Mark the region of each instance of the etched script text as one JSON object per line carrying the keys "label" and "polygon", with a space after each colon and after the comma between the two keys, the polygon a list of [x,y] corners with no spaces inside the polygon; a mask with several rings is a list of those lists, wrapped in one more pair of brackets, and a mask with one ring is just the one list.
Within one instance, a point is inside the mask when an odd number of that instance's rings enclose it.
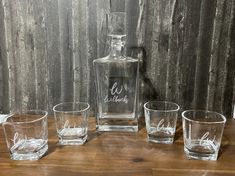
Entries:
{"label": "etched script text", "polygon": [[157,125],[157,130],[159,130],[159,131],[165,128],[168,128],[170,127],[170,122],[168,122],[166,127],[164,125],[165,120],[163,119],[161,119]]}
{"label": "etched script text", "polygon": [[[64,130],[66,127],[67,129],[71,128],[69,120],[66,120],[63,126]],[[72,128],[76,128],[76,123],[74,123]]]}
{"label": "etched script text", "polygon": [[213,138],[214,139],[209,138],[210,133],[208,132],[206,132],[200,139],[200,140],[199,144],[202,145],[205,143],[208,143],[209,141],[214,142],[216,137],[215,135]]}
{"label": "etched script text", "polygon": [[110,92],[111,96],[110,97],[107,95],[105,96],[104,101],[106,103],[112,102],[115,103],[119,102],[123,102],[127,104],[128,102],[127,94],[126,96],[125,94],[122,98],[120,95],[123,91],[124,90],[123,86],[118,86],[118,83],[116,82],[112,85],[112,89],[111,87]]}
{"label": "etched script text", "polygon": [[25,134],[24,138],[20,138],[20,136],[18,132],[17,131],[14,135],[13,139],[12,139],[14,146],[19,144],[27,140],[28,140],[28,138]]}

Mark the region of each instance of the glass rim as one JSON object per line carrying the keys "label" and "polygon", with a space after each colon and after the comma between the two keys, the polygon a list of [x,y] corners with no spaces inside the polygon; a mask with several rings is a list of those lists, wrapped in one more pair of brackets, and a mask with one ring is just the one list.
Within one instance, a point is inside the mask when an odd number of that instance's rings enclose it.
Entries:
{"label": "glass rim", "polygon": [[[182,115],[182,118],[189,121],[197,123],[212,124],[221,123],[225,123],[227,121],[226,117],[222,114],[215,111],[203,110],[184,110],[181,115]],[[200,113],[198,112],[202,113],[206,113],[215,114],[221,117],[222,120],[218,121],[219,120],[215,121],[202,121],[191,119],[185,116],[186,112],[187,113],[190,112]]]}
{"label": "glass rim", "polygon": [[[53,111],[56,112],[66,113],[77,112],[83,112],[87,111],[90,107],[90,104],[86,102],[80,102],[76,101],[78,102],[62,102],[58,104],[57,104],[53,107]],[[86,107],[81,109],[82,110],[69,110],[65,111],[61,110],[57,110],[55,109],[62,105],[66,105],[67,104],[75,104],[86,105]]]}
{"label": "glass rim", "polygon": [[[144,109],[151,111],[158,112],[176,112],[180,110],[180,106],[176,103],[168,101],[149,101],[144,104]],[[164,110],[162,109],[158,109],[160,110],[156,109],[153,109],[146,107],[148,103],[149,105],[151,103],[161,103],[174,105],[178,108],[172,109]]]}
{"label": "glass rim", "polygon": [[[5,119],[5,120],[2,124],[2,125],[13,124],[27,124],[37,122],[47,117],[48,113],[47,111],[43,110],[37,110],[31,109],[33,110],[28,110],[20,112],[11,113],[6,116]],[[8,122],[7,119],[14,116],[15,115],[19,114],[20,115],[30,115],[29,112],[40,112],[43,114],[37,114],[42,116],[34,120],[25,121],[17,122]]]}

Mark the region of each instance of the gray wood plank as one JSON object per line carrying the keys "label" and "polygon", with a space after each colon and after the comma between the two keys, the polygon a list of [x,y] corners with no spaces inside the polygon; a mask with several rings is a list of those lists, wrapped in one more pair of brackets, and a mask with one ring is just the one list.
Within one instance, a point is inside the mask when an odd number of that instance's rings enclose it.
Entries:
{"label": "gray wood plank", "polygon": [[183,53],[184,35],[183,37],[184,32],[185,8],[184,9],[185,2],[183,1],[175,0],[172,5],[171,26],[170,38],[169,43],[169,50],[168,55],[169,53],[169,58],[167,66],[167,71],[166,92],[166,99],[170,101],[176,102],[182,106],[182,100],[181,102],[180,92],[185,90],[180,89],[181,84],[180,79],[181,81],[180,65],[179,65],[181,61]]}
{"label": "gray wood plank", "polygon": [[137,26],[139,15],[139,2],[135,0],[126,0],[125,6],[126,18],[126,26],[127,30],[126,43],[127,54],[128,56],[137,57],[139,49],[138,51],[138,45],[137,36],[139,31],[137,31]]}
{"label": "gray wood plank", "polygon": [[[109,0],[110,2],[110,11],[113,12],[127,12],[128,11],[125,7],[125,5],[128,0]],[[134,8],[137,6],[133,6]]]}
{"label": "gray wood plank", "polygon": [[110,1],[108,0],[97,0],[97,10],[96,8],[97,14],[97,57],[100,58],[105,56],[108,55],[109,49],[109,42],[107,32],[107,13],[111,12],[110,11]]}
{"label": "gray wood plank", "polygon": [[195,85],[194,94],[194,107],[198,109],[205,109],[207,100],[207,95],[209,75],[209,70],[211,51],[212,46],[213,28],[214,21],[216,9],[216,1],[212,0],[202,0],[201,6],[200,17],[199,30],[198,39],[197,56],[196,65],[195,82],[194,87]]}
{"label": "gray wood plank", "polygon": [[223,112],[223,104],[225,100],[224,94],[226,85],[227,70],[228,54],[230,38],[230,25],[229,25],[231,18],[231,13],[232,1],[217,1],[217,7],[215,21],[214,26],[214,30],[212,44],[212,51],[210,65],[210,76],[208,90],[208,96],[207,100],[208,104],[208,109],[212,109],[217,111],[219,112]]}
{"label": "gray wood plank", "polygon": [[[144,96],[146,100],[147,101],[152,99],[156,99],[158,98],[158,94],[157,89],[154,85],[155,85],[154,81],[155,81],[152,75],[152,69],[153,62],[157,59],[149,59],[151,58],[151,54],[153,49],[151,40],[153,33],[153,29],[152,31],[153,25],[153,19],[151,18],[154,14],[154,5],[153,1],[146,0],[141,2],[141,12],[139,12],[143,15],[143,19],[139,18],[139,31],[145,34],[138,34],[139,38],[138,41],[139,45],[143,45],[143,59],[142,68],[144,83]],[[142,23],[146,25],[144,25],[140,24]]]}
{"label": "gray wood plank", "polygon": [[224,91],[223,113],[227,115],[227,117],[235,117],[235,2],[232,0],[228,2],[226,3],[228,3],[227,7],[230,8],[231,6],[231,13],[229,23],[230,27],[230,31],[228,47],[226,69],[226,81]]}
{"label": "gray wood plank", "polygon": [[86,0],[80,0],[78,1],[76,0],[72,2],[72,31],[73,53],[73,66],[74,96],[74,100],[78,101],[87,102],[88,102],[89,98],[89,66],[88,61],[89,63],[88,57],[89,53],[88,52],[89,47],[88,26],[89,23],[88,18],[88,1]]}
{"label": "gray wood plank", "polygon": [[97,42],[97,0],[92,1],[94,0],[88,2],[88,40],[89,44],[88,51],[88,67],[87,69],[88,75],[86,74],[88,77],[89,95],[89,100],[91,107],[91,111],[90,115],[93,116],[95,116],[96,108],[96,98],[95,81],[94,83],[95,76],[93,70],[93,60],[97,58],[97,47],[98,49]]}
{"label": "gray wood plank", "polygon": [[49,104],[48,97],[48,67],[47,62],[48,64],[47,51],[47,38],[45,18],[46,18],[45,14],[46,14],[44,6],[43,0],[39,0],[35,2],[34,0],[31,0],[27,2],[30,9],[29,15],[32,19],[34,24],[30,25],[32,29],[31,28],[32,33],[29,33],[29,39],[31,42],[32,62],[34,68],[35,80],[30,80],[34,85],[34,90],[35,88],[36,96],[34,100],[33,97],[31,97],[34,104],[36,103],[36,105],[35,105],[30,108],[35,108],[39,109],[48,110],[48,102]]}
{"label": "gray wood plank", "polygon": [[149,7],[150,7],[149,11],[153,11],[153,14],[148,16],[150,22],[152,22],[152,26],[151,26],[150,30],[152,30],[152,35],[148,39],[152,44],[151,48],[152,47],[150,56],[146,58],[150,59],[151,60],[151,64],[148,70],[152,71],[149,73],[154,85],[158,94],[159,95],[158,100],[165,100],[166,98],[166,87],[167,67],[167,63],[169,59],[168,55],[169,45],[169,40],[171,24],[171,17],[173,1],[171,0],[167,0],[169,1],[152,1]]}
{"label": "gray wood plank", "polygon": [[6,20],[6,26],[9,31],[8,39],[9,45],[8,44],[9,50],[8,61],[10,69],[9,70],[9,78],[10,100],[10,107],[12,111],[30,108],[35,107],[35,99],[36,95],[35,88],[35,72],[33,50],[33,42],[32,44],[33,38],[32,31],[33,31],[32,27],[34,22],[32,17],[30,14],[31,8],[26,1],[18,1],[14,3],[11,1],[6,7],[5,12],[7,17],[7,13],[10,13],[10,21]]}
{"label": "gray wood plank", "polygon": [[72,40],[72,24],[71,20],[72,14],[72,0],[58,0],[59,6],[58,4],[59,18],[59,30],[60,46],[61,66],[61,101],[73,101],[73,72],[73,58],[72,54],[73,50],[72,45],[73,47]]}
{"label": "gray wood plank", "polygon": [[61,64],[61,59],[60,46],[60,42],[59,17],[58,4],[58,0],[53,0],[51,1],[45,0],[43,1],[44,7],[44,11],[45,15],[44,22],[45,20],[46,40],[46,59],[47,61],[46,66],[48,70],[47,71],[47,85],[48,91],[47,89],[48,99],[48,111],[52,111],[53,106],[61,102],[61,69],[62,65]]}
{"label": "gray wood plank", "polygon": [[[6,53],[6,58],[3,58],[4,62],[5,60],[5,65],[2,66],[4,67],[8,67],[8,80],[5,80],[5,84],[6,82],[8,86],[8,95],[9,105],[8,103],[9,110],[15,108],[16,104],[15,96],[15,90],[14,88],[16,80],[15,76],[16,68],[15,69],[16,65],[15,66],[12,62],[15,55],[14,50],[15,46],[12,42],[16,40],[13,40],[13,29],[11,29],[11,23],[13,22],[13,18],[12,16],[17,14],[16,11],[12,11],[12,6],[10,1],[8,1],[2,0],[3,8],[3,16],[1,17],[3,21],[5,30],[5,38],[2,38],[1,44],[2,43],[5,41]],[[16,28],[17,28],[16,24],[15,27]]]}
{"label": "gray wood plank", "polygon": [[[182,50],[182,55],[180,59],[179,58],[178,71],[178,79],[177,79],[179,83],[178,86],[178,103],[180,104],[182,109],[189,109],[193,108],[192,101],[193,103],[194,93],[193,95],[194,89],[195,75],[196,65],[197,49],[196,51],[197,46],[197,42],[199,27],[199,21],[201,5],[201,1],[200,0],[194,1],[188,0],[186,0],[182,3],[184,3],[183,16],[181,20],[182,20],[183,30],[183,43],[181,44]],[[180,1],[177,2],[180,3]]]}
{"label": "gray wood plank", "polygon": [[0,40],[0,76],[1,74],[0,83],[0,113],[8,113],[9,109],[9,87],[8,83],[9,77],[8,67],[7,58],[6,37],[5,32],[5,24],[4,17],[5,19],[4,12],[4,7],[2,6],[5,6],[4,2],[1,0],[0,1]]}

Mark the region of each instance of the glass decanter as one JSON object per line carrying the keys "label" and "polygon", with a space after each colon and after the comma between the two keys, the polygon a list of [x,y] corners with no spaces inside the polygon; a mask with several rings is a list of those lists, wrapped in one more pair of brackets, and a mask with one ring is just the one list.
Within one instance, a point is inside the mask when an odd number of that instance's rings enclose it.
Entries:
{"label": "glass decanter", "polygon": [[97,103],[96,126],[98,131],[128,131],[132,132],[138,131],[138,90],[139,68],[139,63],[138,59],[124,56],[124,48],[126,33],[125,13],[119,12],[113,12],[108,15],[108,34],[110,38],[110,52],[108,56],[94,60],[93,62],[95,70],[96,82]]}

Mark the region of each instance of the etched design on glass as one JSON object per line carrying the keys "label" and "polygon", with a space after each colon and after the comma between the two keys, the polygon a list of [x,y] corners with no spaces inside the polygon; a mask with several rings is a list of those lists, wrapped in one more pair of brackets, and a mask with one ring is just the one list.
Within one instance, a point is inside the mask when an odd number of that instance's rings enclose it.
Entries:
{"label": "etched design on glass", "polygon": [[111,95],[106,95],[104,99],[105,104],[106,103],[111,103],[109,102],[116,103],[122,102],[127,104],[128,102],[128,100],[127,95],[121,96],[121,94],[125,91],[123,86],[121,85],[120,87],[117,82],[113,82],[115,83],[112,86],[112,87],[109,92],[110,94]]}
{"label": "etched design on glass", "polygon": [[199,144],[202,145],[205,143],[212,142],[213,144],[216,138],[216,136],[212,137],[214,138],[212,139],[209,138],[210,133],[208,132],[206,132],[201,138]]}
{"label": "etched design on glass", "polygon": [[19,135],[19,134],[17,131],[14,135],[13,139],[10,140],[12,141],[14,145],[13,146],[12,148],[16,148],[14,146],[17,146],[20,142],[21,144],[23,140],[24,141],[28,139],[28,138],[25,134],[24,138],[20,138]]}
{"label": "etched design on glass", "polygon": [[[63,126],[64,129],[70,129],[71,128],[69,120],[66,120]],[[76,126],[76,123],[74,121],[73,128],[77,127]]]}
{"label": "etched design on glass", "polygon": [[213,138],[210,138],[210,132],[208,131],[203,134],[201,138],[195,139],[192,140],[192,136],[191,138],[192,132],[192,126],[193,125],[189,124],[189,136],[188,141],[189,145],[192,141],[199,141],[199,145],[205,145],[203,144],[213,143],[211,144],[215,143],[216,137],[214,134]]}
{"label": "etched design on glass", "polygon": [[29,152],[35,152],[37,151],[45,145],[46,145],[47,140],[41,139],[31,138],[26,135],[25,135],[22,137],[17,131],[14,135],[13,139],[10,140],[13,142],[13,146],[10,149],[11,153],[16,153],[21,154]]}
{"label": "etched design on glass", "polygon": [[164,129],[165,128],[170,128],[170,122],[167,123],[167,126],[164,125],[165,120],[163,119],[161,119],[157,125],[157,130],[160,131]]}
{"label": "etched design on glass", "polygon": [[86,132],[86,128],[83,128],[76,124],[78,123],[75,122],[74,121],[72,126],[71,123],[69,120],[66,120],[64,124],[62,129],[59,132],[60,136],[66,137],[67,136],[84,136]]}

